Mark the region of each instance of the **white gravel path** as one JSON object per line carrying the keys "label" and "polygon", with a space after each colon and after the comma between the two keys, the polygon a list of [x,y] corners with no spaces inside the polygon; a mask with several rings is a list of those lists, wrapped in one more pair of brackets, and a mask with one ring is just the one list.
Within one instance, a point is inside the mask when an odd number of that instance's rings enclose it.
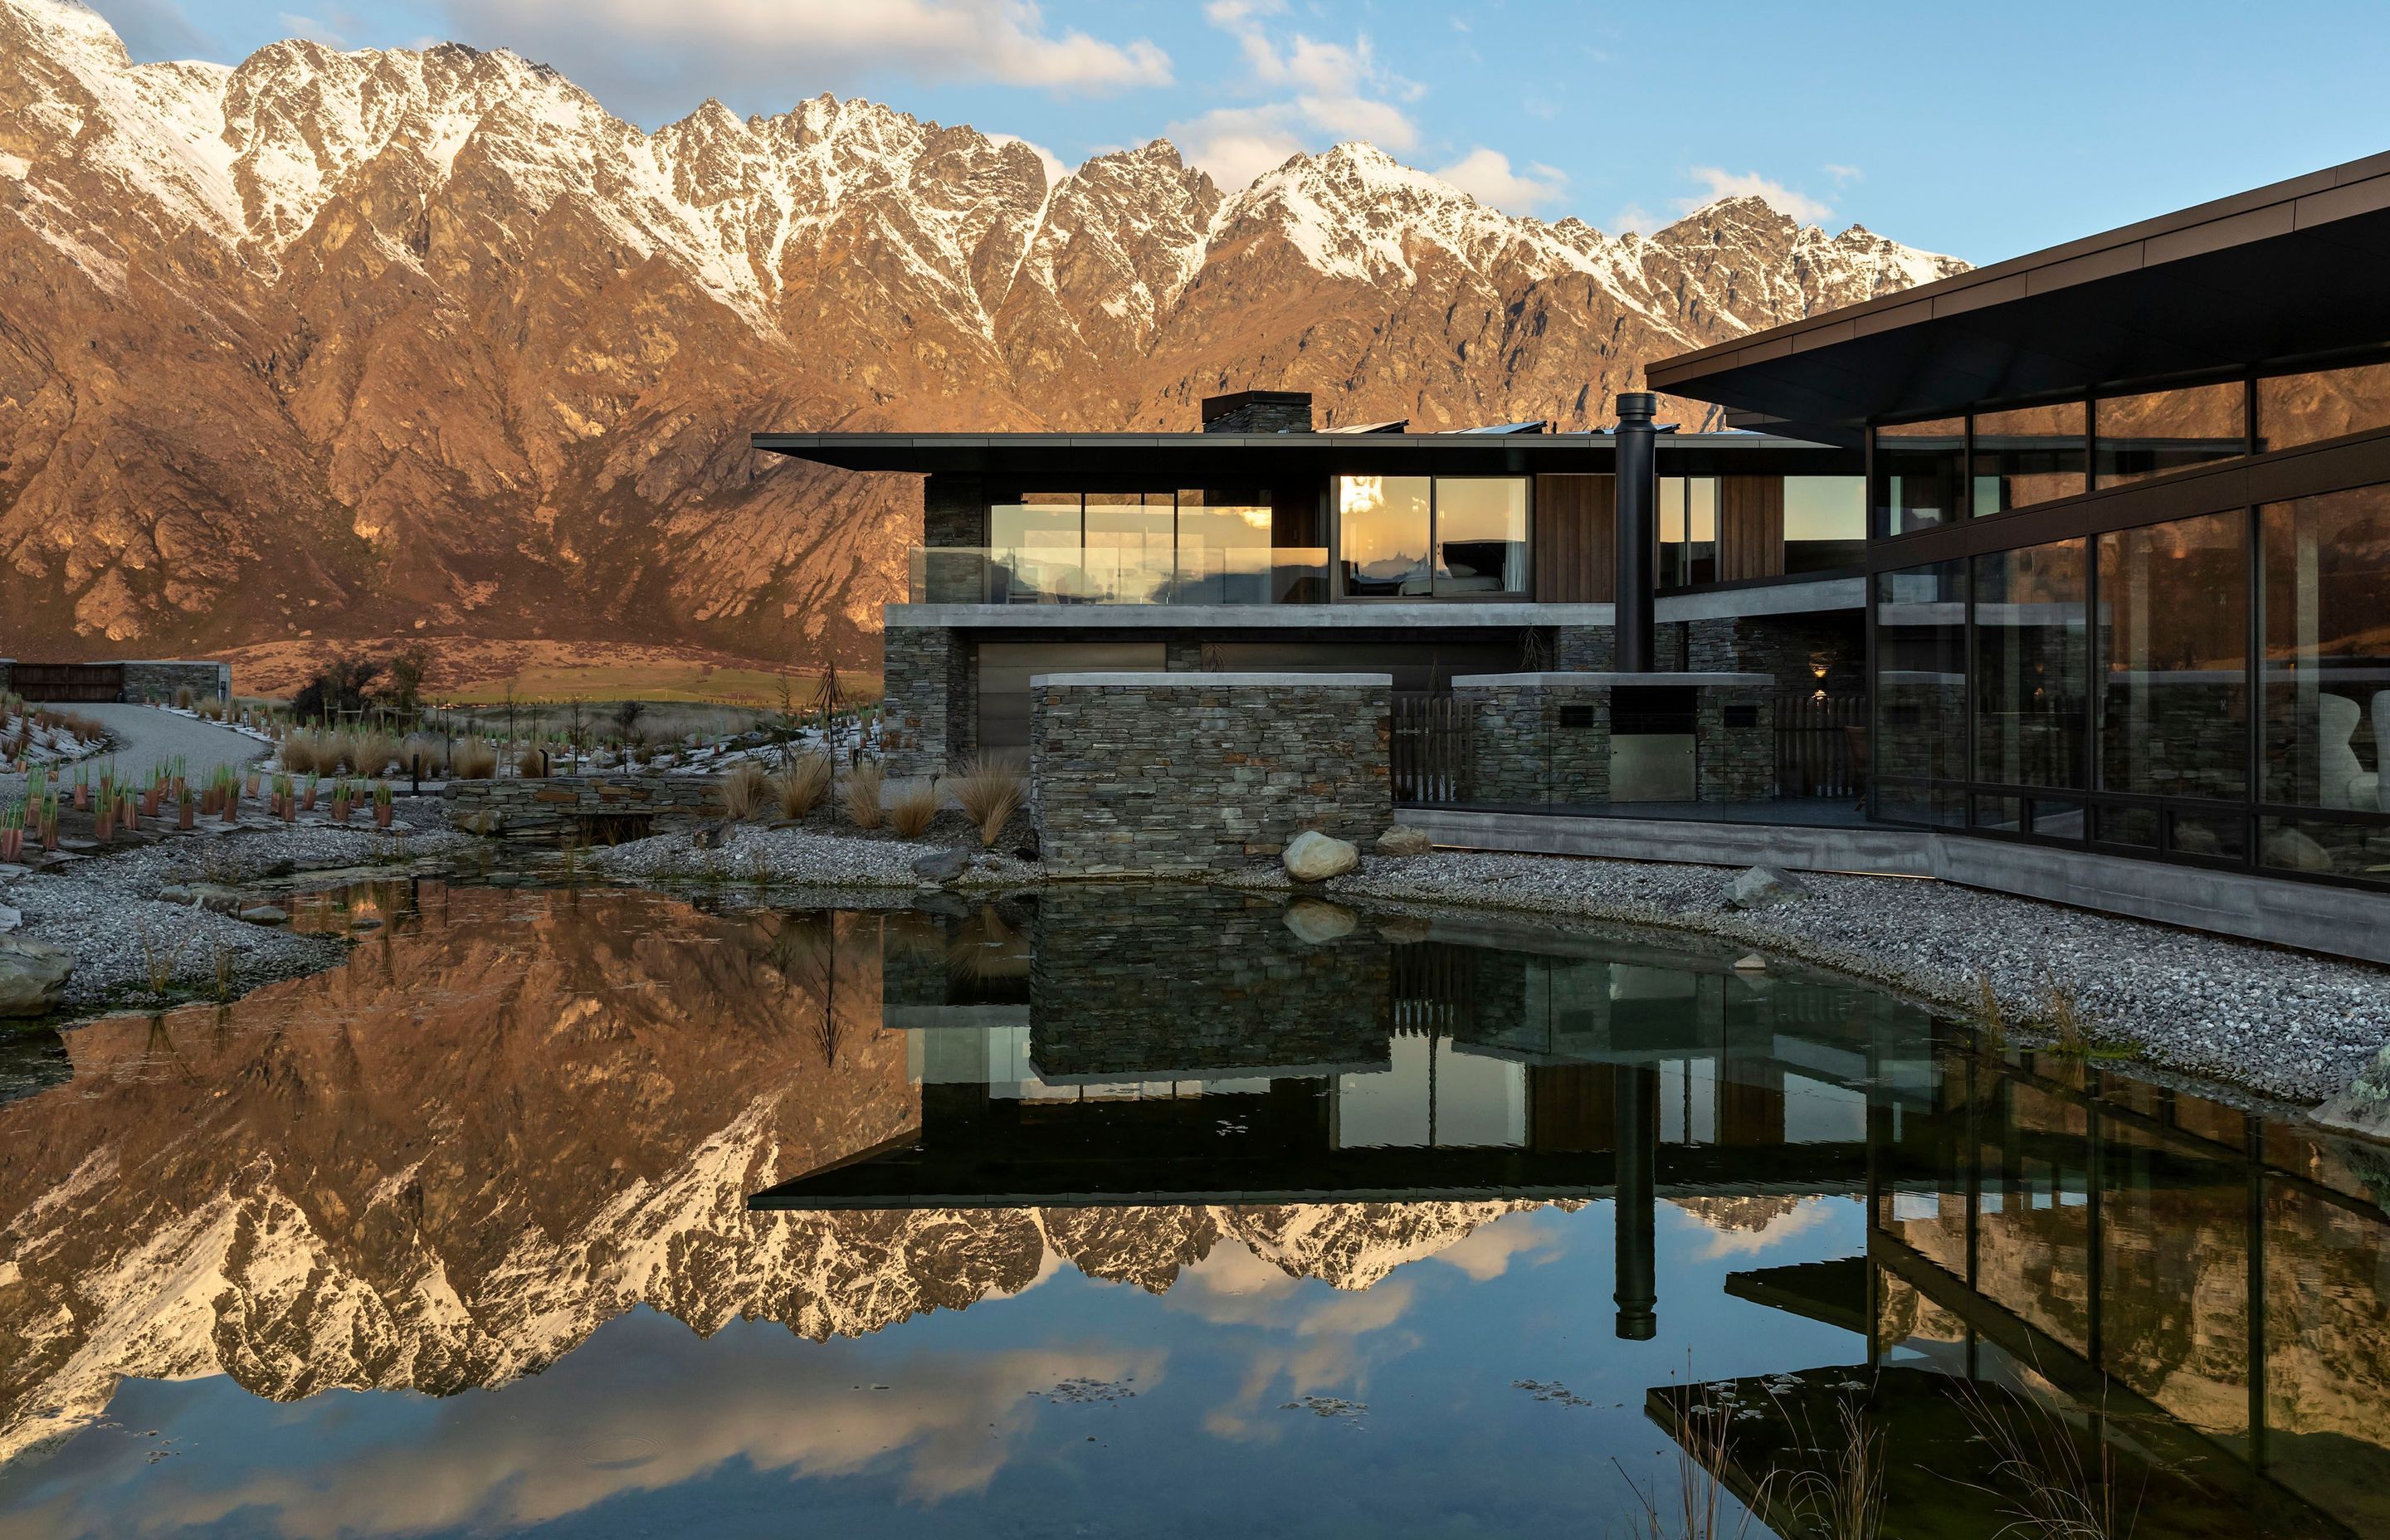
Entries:
{"label": "white gravel path", "polygon": [[[2325,958],[1928,880],[1797,873],[1804,894],[1766,909],[1736,910],[1726,901],[1733,868],[1438,851],[1411,858],[1365,857],[1359,870],[1324,885],[1330,895],[1490,906],[1533,915],[1630,921],[1703,932],[1883,982],[1972,1016],[1988,978],[2010,1026],[2022,1029],[2045,1012],[2051,984],[2072,995],[2088,1033],[2163,1067],[2236,1083],[2272,1096],[2312,1104],[2340,1093],[2390,1037],[2390,969]],[[1282,871],[1270,866],[1224,879],[1230,885],[1271,890],[1291,887]]]}
{"label": "white gravel path", "polygon": [[[109,751],[86,764],[113,761],[122,775],[145,778],[155,764],[180,756],[186,761],[189,780],[202,786],[220,765],[242,766],[265,752],[268,746],[253,738],[199,719],[147,706],[121,704],[77,704],[56,708],[95,720],[106,727],[113,743]],[[22,776],[0,775],[0,802],[22,793],[25,779]]]}

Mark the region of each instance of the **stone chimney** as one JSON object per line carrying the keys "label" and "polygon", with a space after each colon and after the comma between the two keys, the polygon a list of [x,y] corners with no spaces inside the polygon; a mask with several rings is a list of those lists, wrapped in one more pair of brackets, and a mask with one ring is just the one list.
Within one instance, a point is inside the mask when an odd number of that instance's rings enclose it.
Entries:
{"label": "stone chimney", "polygon": [[1202,399],[1201,409],[1203,432],[1258,434],[1312,432],[1311,396],[1305,391],[1246,391]]}

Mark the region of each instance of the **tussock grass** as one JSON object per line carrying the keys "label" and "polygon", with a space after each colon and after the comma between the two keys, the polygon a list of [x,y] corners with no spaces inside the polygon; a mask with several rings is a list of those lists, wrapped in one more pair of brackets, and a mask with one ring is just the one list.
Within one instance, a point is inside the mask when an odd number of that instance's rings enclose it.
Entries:
{"label": "tussock grass", "polygon": [[537,777],[545,775],[548,757],[539,744],[525,743],[516,750],[513,762],[518,776]]}
{"label": "tussock grass", "polygon": [[2072,1058],[2089,1058],[2093,1049],[2077,997],[2071,984],[2058,980],[2045,966],[2041,981],[2041,1025],[2051,1034],[2055,1051]]}
{"label": "tussock grass", "polygon": [[927,830],[934,819],[939,806],[939,793],[935,783],[926,778],[919,778],[899,783],[888,806],[889,825],[901,839],[915,840]]}
{"label": "tussock grass", "polygon": [[491,745],[479,738],[468,738],[457,743],[450,756],[449,773],[453,778],[470,780],[485,780],[495,776],[498,763],[496,751]]}
{"label": "tussock grass", "polygon": [[997,756],[983,754],[971,757],[945,783],[945,789],[955,797],[980,832],[983,846],[992,846],[1022,802],[1023,777],[1016,763]]}
{"label": "tussock grass", "polygon": [[1976,971],[1977,999],[1975,1011],[1976,1024],[1988,1046],[1996,1051],[2006,1050],[2008,1040],[2006,1018],[1997,993],[1986,970],[1979,967]]}
{"label": "tussock grass", "polygon": [[811,752],[793,757],[772,781],[772,790],[784,818],[803,820],[829,797],[834,776],[834,764],[826,753]]}
{"label": "tussock grass", "polygon": [[884,773],[877,763],[866,762],[850,770],[843,784],[842,798],[849,818],[859,828],[868,830],[880,828],[883,821],[882,795]]}
{"label": "tussock grass", "polygon": [[443,777],[447,774],[451,754],[450,744],[445,738],[418,735],[406,739],[402,747],[401,764],[403,770],[419,756],[424,776],[436,778]]}
{"label": "tussock grass", "polygon": [[771,789],[769,780],[763,769],[752,761],[741,761],[722,776],[717,786],[717,795],[727,816],[741,821],[754,817],[768,804]]}

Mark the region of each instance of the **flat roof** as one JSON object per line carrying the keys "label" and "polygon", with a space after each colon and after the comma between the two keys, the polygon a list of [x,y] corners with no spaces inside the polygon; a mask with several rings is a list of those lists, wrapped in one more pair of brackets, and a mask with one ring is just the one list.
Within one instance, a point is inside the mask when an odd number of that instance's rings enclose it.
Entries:
{"label": "flat roof", "polygon": [[2024,400],[2314,360],[2390,343],[2390,286],[2381,276],[2390,259],[2390,154],[2382,154],[2215,200],[1651,365],[1645,374],[1650,389],[1721,404],[1779,424],[1850,426],[1876,417],[1936,414],[1973,403]]}
{"label": "flat roof", "polygon": [[[1393,474],[1607,473],[1616,443],[1609,433],[1231,433],[1184,431],[1162,433],[1064,433],[758,432],[751,438],[754,449],[852,470],[927,473],[970,472],[1017,478],[1050,476],[1229,481],[1354,471]],[[1854,472],[1860,468],[1856,449],[1771,434],[1734,431],[1662,435],[1659,445],[1664,470],[1675,474]]]}

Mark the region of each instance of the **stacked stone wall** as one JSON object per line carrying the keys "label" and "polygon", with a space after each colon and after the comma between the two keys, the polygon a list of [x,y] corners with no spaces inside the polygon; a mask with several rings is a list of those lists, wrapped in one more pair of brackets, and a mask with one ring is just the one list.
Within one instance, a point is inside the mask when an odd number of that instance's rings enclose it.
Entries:
{"label": "stacked stone wall", "polygon": [[720,815],[721,806],[713,779],[707,777],[610,778],[597,776],[448,782],[443,791],[453,828],[511,841],[547,841],[582,830],[586,819],[671,816],[690,819]]}
{"label": "stacked stone wall", "polygon": [[212,661],[129,661],[121,664],[122,671],[122,699],[135,703],[154,700],[172,702],[180,690],[188,689],[198,699],[228,699],[230,695],[230,669],[225,665]]}
{"label": "stacked stone wall", "polygon": [[[1634,678],[1593,671],[1457,679],[1453,693],[1471,723],[1471,753],[1462,776],[1461,797],[1475,805],[1574,806],[1609,802],[1613,688]],[[1706,677],[1654,674],[1649,682],[1695,687],[1695,796],[1702,802],[1733,802],[1768,800],[1777,791],[1773,681],[1748,674]]]}
{"label": "stacked stone wall", "polygon": [[1296,834],[1310,828],[1358,842],[1372,839],[1392,822],[1389,675],[1214,674],[1178,675],[1095,674],[1044,676],[1033,683],[1032,779],[1042,858],[1049,870],[1076,876],[1227,869],[1278,853]]}
{"label": "stacked stone wall", "polygon": [[14,659],[0,659],[0,694],[8,691],[13,673]]}
{"label": "stacked stone wall", "polygon": [[883,632],[883,704],[893,744],[882,755],[886,773],[893,778],[942,776],[974,747],[976,739],[976,652],[963,637],[948,628],[891,626]]}

